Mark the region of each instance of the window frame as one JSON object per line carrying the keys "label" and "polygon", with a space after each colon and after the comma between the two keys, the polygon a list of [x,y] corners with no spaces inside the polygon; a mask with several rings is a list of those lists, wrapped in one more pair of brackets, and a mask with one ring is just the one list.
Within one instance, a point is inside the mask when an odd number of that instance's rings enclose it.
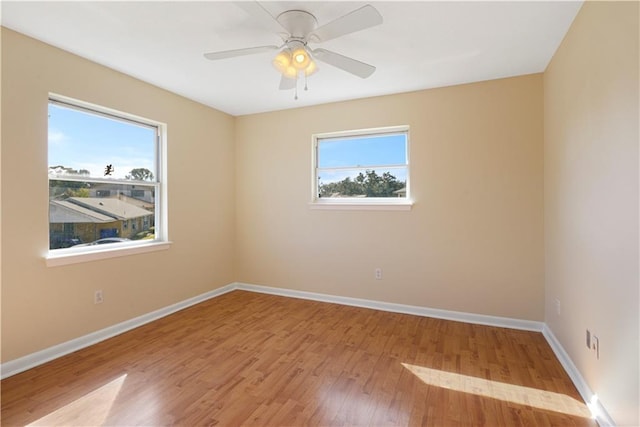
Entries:
{"label": "window frame", "polygon": [[[166,179],[167,175],[167,125],[161,122],[106,107],[57,94],[49,93],[47,100],[47,107],[52,104],[103,117],[155,129],[156,139],[154,146],[155,162],[155,181],[145,181],[113,179],[108,179],[97,177],[59,177],[51,178],[48,173],[46,185],[50,186],[50,180],[94,182],[128,185],[139,185],[152,188],[155,193],[154,228],[155,238],[151,240],[143,240],[103,245],[50,249],[49,236],[47,240],[47,249],[44,256],[46,265],[50,267],[132,255],[169,249],[170,244],[168,230],[167,212],[168,212]],[[48,233],[50,230],[49,207],[47,214]],[[50,145],[47,141],[47,153]],[[47,154],[47,165],[49,158]]]}
{"label": "window frame", "polygon": [[[414,204],[410,190],[410,127],[406,125],[393,126],[313,134],[312,138],[311,181],[311,200],[308,206],[312,209],[365,210],[410,210]],[[389,197],[357,197],[323,198],[319,197],[318,176],[319,169],[318,164],[319,159],[318,148],[322,140],[345,138],[362,138],[380,136],[387,134],[398,134],[404,132],[406,139],[406,197],[401,198]],[[358,165],[354,165],[354,170]],[[379,165],[383,167],[388,165]]]}

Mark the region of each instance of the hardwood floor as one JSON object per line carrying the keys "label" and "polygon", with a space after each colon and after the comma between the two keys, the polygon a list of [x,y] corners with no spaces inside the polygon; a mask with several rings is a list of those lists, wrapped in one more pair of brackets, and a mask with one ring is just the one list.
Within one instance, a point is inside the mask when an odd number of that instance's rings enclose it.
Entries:
{"label": "hardwood floor", "polygon": [[7,379],[1,382],[1,425],[179,425],[190,426],[211,425],[234,426],[238,425],[413,426],[521,426],[596,426],[580,396],[540,333],[520,331],[239,291],[234,291]]}

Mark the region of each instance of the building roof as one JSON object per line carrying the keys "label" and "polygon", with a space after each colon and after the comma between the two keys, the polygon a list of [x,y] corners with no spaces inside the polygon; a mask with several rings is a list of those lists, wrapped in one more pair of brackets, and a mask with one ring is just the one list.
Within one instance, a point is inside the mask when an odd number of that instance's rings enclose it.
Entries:
{"label": "building roof", "polygon": [[396,190],[392,193],[396,194],[402,194],[406,195],[406,187],[403,187],[403,188]]}
{"label": "building roof", "polygon": [[106,223],[115,221],[116,219],[110,216],[105,215],[95,211],[70,202],[67,200],[50,200],[49,219],[50,223]]}
{"label": "building roof", "polygon": [[77,205],[111,217],[114,219],[120,220],[131,219],[140,217],[153,215],[153,212],[151,212],[116,198],[90,198],[72,197],[66,200]]}
{"label": "building roof", "polygon": [[155,203],[133,197],[128,196],[123,194],[119,194],[117,197],[122,201],[129,203],[135,206],[139,207],[148,211],[149,210],[155,208]]}

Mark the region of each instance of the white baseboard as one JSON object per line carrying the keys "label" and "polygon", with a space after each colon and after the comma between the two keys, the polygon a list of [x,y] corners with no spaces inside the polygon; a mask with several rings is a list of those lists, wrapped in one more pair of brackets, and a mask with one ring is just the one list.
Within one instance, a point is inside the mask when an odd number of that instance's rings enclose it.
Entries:
{"label": "white baseboard", "polygon": [[125,332],[166,316],[188,307],[235,290],[239,290],[360,307],[392,312],[444,319],[469,323],[523,330],[541,332],[551,347],[601,427],[615,426],[615,423],[590,388],[560,343],[545,323],[541,322],[460,312],[362,299],[263,286],[236,282],[183,301],[89,334],[5,363],[0,366],[0,379],[6,378]]}
{"label": "white baseboard", "polygon": [[542,331],[543,335],[549,344],[562,365],[590,410],[597,423],[602,427],[608,427],[617,425],[608,413],[602,404],[598,399],[597,395],[593,393],[585,380],[571,359],[546,323]]}
{"label": "white baseboard", "polygon": [[383,311],[415,315],[463,322],[484,325],[539,332],[543,330],[544,322],[541,322],[476,314],[400,304],[355,298],[316,293],[242,283],[236,283],[236,289],[289,297],[303,299],[374,309]]}
{"label": "white baseboard", "polygon": [[0,365],[0,379],[6,378],[84,348],[105,340],[171,314],[188,307],[231,291],[235,290],[235,285],[231,284],[163,308],[100,330],[80,337],[10,361]]}

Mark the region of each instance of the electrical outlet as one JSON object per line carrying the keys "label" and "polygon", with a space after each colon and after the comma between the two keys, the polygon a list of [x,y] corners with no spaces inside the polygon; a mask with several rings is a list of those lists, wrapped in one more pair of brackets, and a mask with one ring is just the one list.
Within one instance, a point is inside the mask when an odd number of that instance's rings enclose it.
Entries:
{"label": "electrical outlet", "polygon": [[587,348],[591,349],[591,333],[587,328],[586,333],[586,344]]}
{"label": "electrical outlet", "polygon": [[381,280],[382,278],[382,269],[380,268],[376,268],[374,271],[374,276],[376,280]]}
{"label": "electrical outlet", "polygon": [[596,357],[596,359],[599,359],[599,339],[597,336],[593,335],[592,336],[592,348],[595,353]]}
{"label": "electrical outlet", "polygon": [[595,352],[596,358],[597,359],[599,359],[599,339],[596,335],[592,334],[587,328],[586,333],[586,345],[589,350],[593,350]]}
{"label": "electrical outlet", "polygon": [[99,304],[103,303],[104,300],[103,295],[103,291],[101,290],[96,290],[94,294],[94,304]]}

